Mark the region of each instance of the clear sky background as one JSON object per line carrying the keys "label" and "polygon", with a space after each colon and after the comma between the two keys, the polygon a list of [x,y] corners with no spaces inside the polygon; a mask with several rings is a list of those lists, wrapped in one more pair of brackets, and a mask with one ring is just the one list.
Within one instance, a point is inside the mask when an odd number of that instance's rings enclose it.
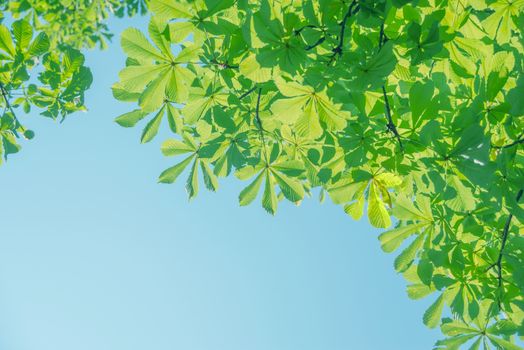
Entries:
{"label": "clear sky background", "polygon": [[[315,198],[307,200],[299,207],[282,203],[275,218],[267,214],[258,203],[246,208],[239,207],[237,195],[246,184],[234,179],[223,180],[218,193],[202,192],[197,199],[189,203],[184,188],[184,177],[174,185],[156,184],[158,174],[177,160],[161,156],[159,146],[167,131],[149,145],[139,145],[141,129],[123,129],[112,121],[115,117],[134,108],[112,98],[110,88],[124,64],[125,58],[116,39],[107,51],[88,53],[87,58],[94,75],[94,83],[87,95],[88,112],[75,114],[60,125],[34,114],[22,118],[25,124],[36,131],[36,139],[25,143],[21,153],[13,156],[0,169],[0,349],[5,350],[409,350],[430,349],[440,334],[422,325],[422,314],[432,300],[414,301],[408,299],[403,278],[395,273],[392,265],[394,256],[382,253],[377,237],[380,231],[371,228],[366,219],[355,223],[338,207],[330,203],[320,204]],[[146,27],[147,17],[123,21],[111,21],[112,28],[117,34],[127,26]]]}

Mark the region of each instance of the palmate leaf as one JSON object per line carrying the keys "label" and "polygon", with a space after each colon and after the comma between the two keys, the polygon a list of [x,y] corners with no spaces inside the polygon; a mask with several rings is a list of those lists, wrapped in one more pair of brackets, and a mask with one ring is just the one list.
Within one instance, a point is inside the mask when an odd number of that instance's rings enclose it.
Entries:
{"label": "palmate leaf", "polygon": [[511,30],[515,28],[511,16],[518,15],[524,5],[524,1],[518,0],[512,2],[500,1],[500,0],[490,5],[495,12],[483,21],[482,24],[490,36],[492,38],[497,40],[502,43],[508,42],[511,36]]}
{"label": "palmate leaf", "polygon": [[[524,44],[517,31],[524,23],[521,2],[419,2],[415,5],[399,0],[385,6],[315,0],[306,2],[242,1],[181,1],[150,0],[149,7],[153,14],[146,36],[129,30],[123,40],[128,59],[113,92],[117,99],[138,103],[139,108],[116,119],[119,124],[131,127],[150,114],[143,140],[151,140],[160,126],[159,110],[167,116],[170,131],[179,136],[165,140],[160,149],[167,156],[182,156],[182,161],[161,173],[160,182],[171,183],[184,171],[188,173],[186,188],[191,199],[198,193],[200,175],[209,191],[217,190],[219,178],[234,174],[241,180],[249,180],[238,196],[241,207],[260,199],[264,210],[274,215],[281,199],[297,204],[317,190],[322,201],[326,193],[356,221],[366,213],[372,226],[383,228],[396,226],[378,236],[383,250],[389,252],[402,248],[393,265],[409,281],[408,296],[417,300],[439,291],[422,320],[428,327],[437,327],[443,313],[450,312],[456,320],[443,319],[441,328],[448,338],[438,342],[435,349],[457,349],[504,348],[520,330],[508,325],[488,331],[489,327],[504,318],[521,320],[520,296],[522,269],[517,237],[521,233],[522,203],[516,199],[522,187],[517,175],[524,172],[522,145],[521,67]],[[501,277],[495,263],[501,255]],[[489,339],[487,335],[504,340],[499,344]],[[4,58],[10,54],[0,48]]]}
{"label": "palmate leaf", "polygon": [[280,119],[289,124],[294,125],[298,133],[309,138],[314,139],[321,135],[323,130],[322,123],[327,130],[334,131],[343,129],[346,125],[346,120],[350,115],[346,112],[341,110],[339,106],[334,105],[326,94],[322,92],[316,92],[312,88],[304,87],[297,83],[292,81],[288,82],[278,78],[275,82],[280,92],[288,98],[278,100],[272,106],[272,110]]}
{"label": "palmate leaf", "polygon": [[380,86],[386,77],[393,72],[396,64],[396,57],[393,52],[393,42],[388,42],[362,66],[356,66],[353,84],[355,84],[358,89],[365,89],[371,86],[373,87]]}

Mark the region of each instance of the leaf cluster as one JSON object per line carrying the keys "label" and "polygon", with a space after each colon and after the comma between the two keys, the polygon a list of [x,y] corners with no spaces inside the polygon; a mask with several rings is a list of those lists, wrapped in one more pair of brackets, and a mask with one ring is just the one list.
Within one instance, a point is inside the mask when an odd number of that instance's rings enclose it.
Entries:
{"label": "leaf cluster", "polygon": [[[440,325],[447,338],[437,343],[435,349],[519,349],[514,338],[524,334],[524,208],[520,202],[524,186],[524,103],[523,53],[524,1],[480,0],[408,1],[404,0],[352,1],[312,0],[223,0],[150,0],[148,5],[152,15],[147,34],[131,27],[123,33],[121,42],[128,59],[112,91],[117,100],[135,103],[136,109],[115,119],[124,128],[143,124],[142,142],[152,141],[164,123],[174,135],[161,144],[165,156],[183,157],[159,176],[160,183],[171,183],[187,172],[186,187],[190,198],[196,197],[201,180],[207,189],[217,191],[220,178],[232,175],[249,182],[239,196],[241,206],[259,199],[264,209],[273,215],[283,199],[296,204],[316,192],[342,206],[347,214],[358,220],[366,214],[373,227],[391,228],[379,237],[386,253],[401,249],[394,266],[408,280],[408,295],[414,299],[434,295],[435,301],[422,318],[430,328]],[[447,307],[452,319],[440,316]]]}

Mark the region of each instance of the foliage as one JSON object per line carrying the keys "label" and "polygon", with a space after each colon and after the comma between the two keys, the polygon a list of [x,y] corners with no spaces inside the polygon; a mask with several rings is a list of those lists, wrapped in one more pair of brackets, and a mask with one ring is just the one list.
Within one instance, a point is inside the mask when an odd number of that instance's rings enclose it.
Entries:
{"label": "foliage", "polygon": [[[143,0],[51,0],[47,1],[27,0],[0,0],[0,109],[0,156],[6,157],[20,149],[17,139],[22,136],[29,139],[34,136],[34,132],[25,128],[17,116],[17,109],[21,109],[23,113],[29,113],[32,107],[42,110],[42,115],[54,119],[59,117],[63,120],[68,114],[86,109],[84,102],[84,93],[90,86],[92,79],[90,70],[84,66],[84,56],[80,50],[84,48],[105,47],[107,40],[111,38],[106,22],[112,12],[118,16],[133,15],[138,12],[144,13],[145,7]],[[6,24],[9,19],[11,24]]]}
{"label": "foliage", "polygon": [[[112,91],[118,100],[137,103],[136,109],[115,119],[124,128],[143,122],[142,143],[153,139],[164,121],[176,136],[163,142],[162,151],[166,156],[184,156],[159,176],[160,183],[171,183],[188,170],[186,186],[190,199],[197,195],[201,178],[208,190],[217,190],[220,177],[232,175],[249,182],[239,196],[240,205],[248,205],[259,197],[264,209],[274,215],[281,199],[298,204],[318,188],[322,199],[327,195],[356,220],[366,213],[373,227],[390,228],[394,216],[396,226],[379,236],[386,253],[402,248],[394,267],[408,280],[408,295],[414,299],[432,296],[435,301],[422,317],[426,326],[440,326],[447,338],[436,343],[436,349],[519,349],[514,337],[524,335],[524,208],[519,204],[524,188],[524,103],[523,53],[524,1],[486,0],[351,0],[238,0],[151,0],[148,5],[153,14],[146,34],[132,27],[122,34],[122,47],[129,59]],[[447,308],[453,318],[440,319]]]}

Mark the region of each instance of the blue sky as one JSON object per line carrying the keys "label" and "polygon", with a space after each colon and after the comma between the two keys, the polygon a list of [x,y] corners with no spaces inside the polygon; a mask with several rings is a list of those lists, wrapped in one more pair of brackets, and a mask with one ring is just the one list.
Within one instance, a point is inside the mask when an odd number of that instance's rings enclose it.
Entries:
{"label": "blue sky", "polygon": [[[87,58],[96,80],[86,97],[90,112],[74,114],[61,125],[33,114],[22,118],[25,124],[36,131],[36,139],[25,143],[21,153],[13,156],[0,169],[0,350],[141,350],[145,349],[232,350],[429,350],[440,333],[423,327],[422,314],[432,300],[410,301],[405,292],[405,281],[392,268],[393,256],[382,253],[377,238],[379,231],[371,228],[367,221],[354,222],[337,206],[308,199],[299,207],[282,203],[276,216],[269,216],[258,204],[245,208],[238,207],[237,197],[244,184],[235,179],[222,180],[219,193],[202,192],[196,200],[188,203],[183,181],[170,185],[156,184],[157,174],[173,164],[173,159],[163,157],[159,150],[160,141],[168,135],[165,124],[163,134],[150,144],[139,145],[140,129],[124,129],[112,122],[116,116],[131,110],[133,106],[113,100],[110,89],[125,59],[116,39],[107,51],[88,53]],[[147,18],[111,22],[113,30],[118,33],[127,26],[146,27]]]}

